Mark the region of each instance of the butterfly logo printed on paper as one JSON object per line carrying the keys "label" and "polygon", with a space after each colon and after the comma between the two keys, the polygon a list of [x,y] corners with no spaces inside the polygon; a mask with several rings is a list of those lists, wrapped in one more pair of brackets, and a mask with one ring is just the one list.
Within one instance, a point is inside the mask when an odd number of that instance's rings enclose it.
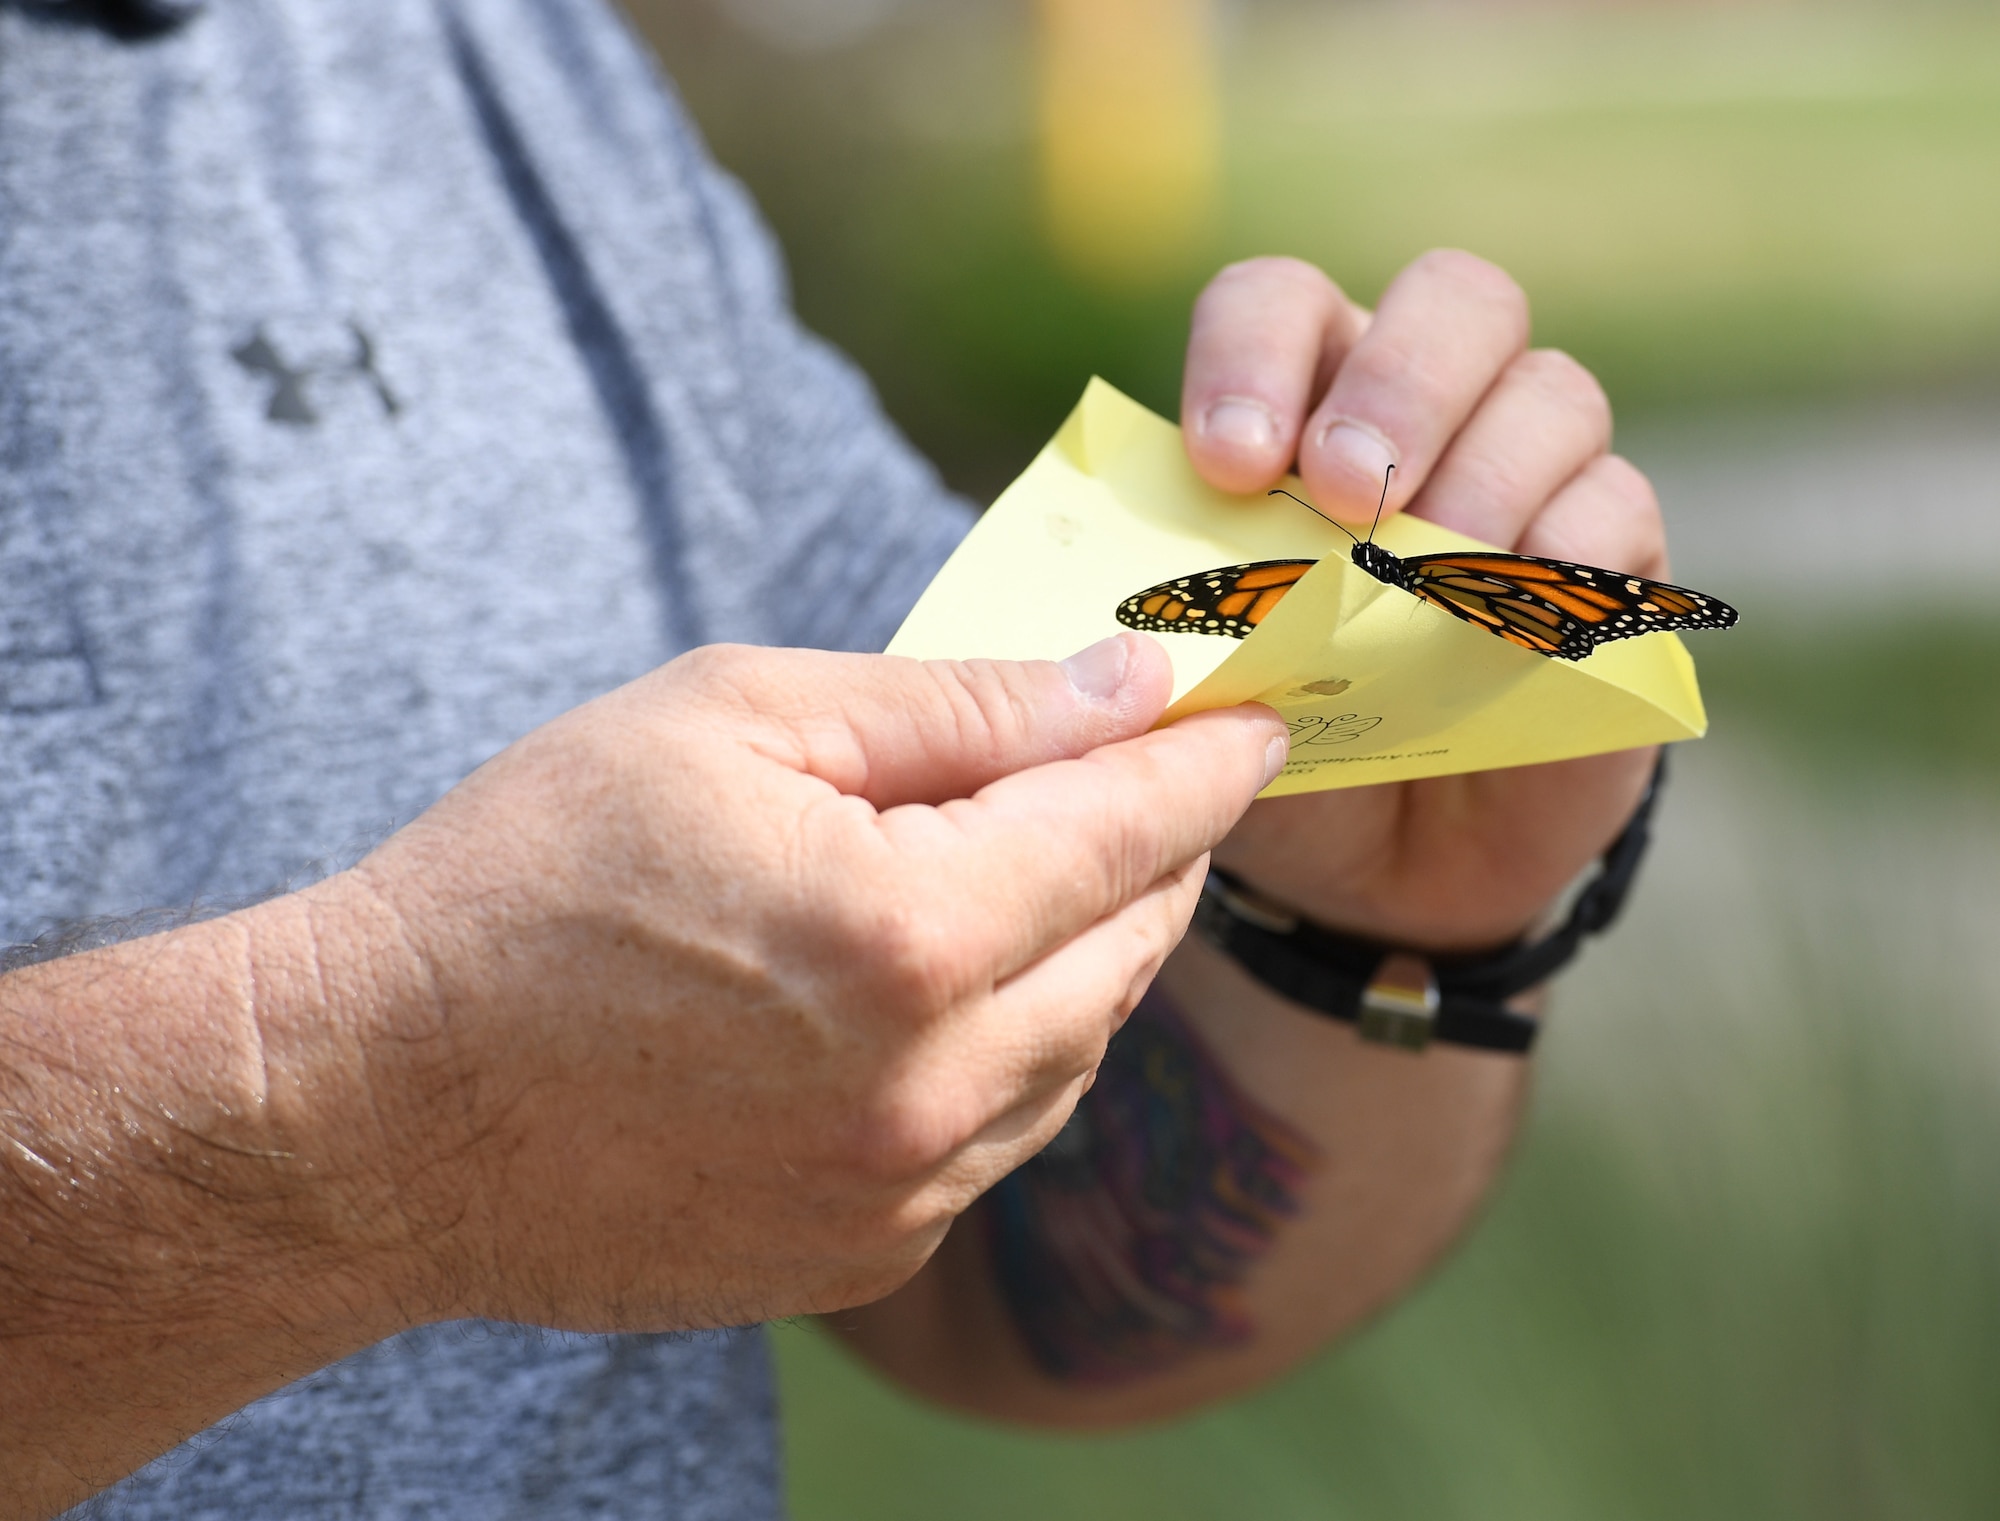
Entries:
{"label": "butterfly logo printed on paper", "polygon": [[1329,746],[1349,743],[1383,723],[1381,716],[1366,716],[1355,713],[1345,713],[1329,717],[1308,715],[1288,720],[1287,727],[1290,734],[1290,746],[1295,749],[1304,746]]}
{"label": "butterfly logo printed on paper", "polygon": [[[1550,657],[1578,661],[1604,643],[1654,632],[1728,628],[1738,622],[1738,611],[1719,599],[1682,587],[1581,564],[1493,551],[1472,551],[1400,557],[1373,542],[1375,527],[1364,541],[1330,518],[1325,519],[1355,540],[1352,562],[1373,577],[1519,646]],[[1152,586],[1121,601],[1114,615],[1122,625],[1150,633],[1206,633],[1246,639],[1317,560],[1293,559],[1254,562],[1194,573]],[[1318,509],[1287,491],[1271,492],[1291,497],[1317,514]]]}

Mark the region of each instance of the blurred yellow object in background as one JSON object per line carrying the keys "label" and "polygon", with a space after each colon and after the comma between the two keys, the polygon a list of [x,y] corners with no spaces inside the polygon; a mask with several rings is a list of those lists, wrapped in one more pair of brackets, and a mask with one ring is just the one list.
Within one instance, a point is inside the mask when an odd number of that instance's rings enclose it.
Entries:
{"label": "blurred yellow object in background", "polygon": [[1144,284],[1177,273],[1189,250],[1210,233],[1220,170],[1220,111],[1214,52],[1212,0],[1039,0],[1037,41],[1041,180],[1048,233],[1059,256],[1077,272],[1111,284]]}

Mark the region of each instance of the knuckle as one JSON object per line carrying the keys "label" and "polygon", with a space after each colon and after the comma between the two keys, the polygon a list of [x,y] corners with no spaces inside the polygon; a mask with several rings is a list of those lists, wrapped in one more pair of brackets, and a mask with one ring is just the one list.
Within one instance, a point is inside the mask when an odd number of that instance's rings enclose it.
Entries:
{"label": "knuckle", "polygon": [[866,1259],[868,1266],[856,1270],[850,1278],[807,1308],[809,1313],[827,1314],[876,1302],[889,1296],[910,1282],[929,1258],[931,1247],[917,1252],[899,1241],[894,1248],[886,1246]]}
{"label": "knuckle", "polygon": [[1659,574],[1667,553],[1664,525],[1652,487],[1642,472],[1620,457],[1607,455],[1595,460],[1574,483],[1577,489],[1567,490],[1556,500],[1555,508],[1531,532],[1526,552],[1603,565],[1638,574]]}
{"label": "knuckle", "polygon": [[[1416,335],[1397,335],[1386,329],[1377,329],[1368,345],[1357,350],[1341,369],[1340,385],[1352,385],[1353,399],[1338,415],[1362,416],[1400,440],[1410,435],[1416,420],[1448,410],[1454,391],[1453,377]],[[1331,392],[1320,415],[1327,416],[1335,410]]]}
{"label": "knuckle", "polygon": [[1320,299],[1332,300],[1340,297],[1339,287],[1322,269],[1307,261],[1287,255],[1264,255],[1235,262],[1223,266],[1204,289],[1204,298],[1210,292],[1232,292],[1245,288],[1281,287]]}
{"label": "knuckle", "polygon": [[977,1127],[958,1102],[941,1093],[924,1090],[911,1080],[891,1085],[860,1110],[847,1148],[849,1164],[860,1176],[874,1184],[892,1187],[928,1176],[949,1160]]}
{"label": "knuckle", "polygon": [[676,657],[667,668],[693,687],[695,700],[716,704],[726,709],[739,708],[755,711],[760,708],[759,697],[768,675],[761,658],[770,655],[742,645],[717,644],[698,647]]}
{"label": "knuckle", "polygon": [[1322,329],[1353,309],[1344,292],[1323,270],[1303,260],[1285,256],[1263,256],[1224,266],[1203,288],[1194,303],[1189,337],[1199,377],[1203,354],[1210,365],[1251,343],[1318,343]]}
{"label": "knuckle", "polygon": [[1623,456],[1608,453],[1593,463],[1592,470],[1601,489],[1638,514],[1648,517],[1657,525],[1661,520],[1661,510],[1656,490],[1645,473]]}
{"label": "knuckle", "polygon": [[1530,306],[1524,290],[1514,278],[1496,264],[1462,249],[1441,248],[1428,251],[1415,261],[1411,268],[1430,278],[1450,283],[1466,290],[1482,302],[1495,306],[1525,331]]}
{"label": "knuckle", "polygon": [[[1166,821],[1160,805],[1177,792],[1185,798],[1187,789],[1158,753],[1170,747],[1161,744],[1112,755],[1096,752],[1083,758],[1085,765],[1102,768],[1113,776],[1113,787],[1106,789],[1107,802],[1090,821],[1092,849],[1078,864],[1079,886],[1098,900],[1122,905],[1139,890],[1155,862]],[[1171,748],[1176,756],[1191,747],[1176,745]],[[1205,758],[1196,753],[1188,758],[1197,763]]]}
{"label": "knuckle", "polygon": [[1027,667],[984,660],[940,663],[928,666],[939,696],[949,713],[960,754],[1000,753],[1010,749],[1033,725],[1036,707]]}
{"label": "knuckle", "polygon": [[940,1016],[957,1002],[964,978],[963,955],[956,938],[935,908],[927,908],[903,890],[860,894],[842,911],[836,933],[837,953],[862,971],[862,980],[881,1013],[899,1023],[923,1023]]}
{"label": "knuckle", "polygon": [[828,1270],[828,1277],[806,1309],[819,1314],[877,1300],[906,1284],[933,1254],[951,1221],[920,1191],[915,1197],[895,1190],[889,1203],[844,1211],[837,1224],[818,1246],[816,1257]]}
{"label": "knuckle", "polygon": [[1579,361],[1562,350],[1544,348],[1530,350],[1515,360],[1511,368],[1515,376],[1561,408],[1587,419],[1594,431],[1608,435],[1612,419],[1610,402],[1601,384],[1593,373]]}
{"label": "knuckle", "polygon": [[1606,497],[1615,504],[1624,521],[1622,529],[1627,539],[1626,560],[1631,564],[1656,575],[1662,573],[1667,556],[1666,528],[1655,490],[1643,472],[1620,456],[1607,456],[1598,462],[1595,472]]}
{"label": "knuckle", "polygon": [[750,652],[740,645],[712,644],[697,647],[678,656],[671,663],[678,670],[697,680],[712,680],[739,677],[748,666]]}
{"label": "knuckle", "polygon": [[1200,885],[1185,870],[1170,869],[1138,891],[1120,917],[1123,934],[1118,943],[1116,964],[1106,970],[1111,980],[1106,991],[1113,1000],[1120,997],[1133,976],[1149,976],[1179,940],[1186,927]]}

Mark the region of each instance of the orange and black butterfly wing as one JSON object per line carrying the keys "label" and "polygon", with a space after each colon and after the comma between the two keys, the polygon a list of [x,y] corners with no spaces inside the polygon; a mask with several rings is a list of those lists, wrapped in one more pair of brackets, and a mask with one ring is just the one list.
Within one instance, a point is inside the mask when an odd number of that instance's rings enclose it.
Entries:
{"label": "orange and black butterfly wing", "polygon": [[1122,625],[1149,633],[1200,633],[1246,638],[1316,561],[1291,559],[1238,564],[1195,573],[1164,582],[1128,597],[1118,605],[1115,616]]}
{"label": "orange and black butterfly wing", "polygon": [[1653,632],[1725,628],[1737,623],[1737,610],[1715,598],[1684,588],[1598,568],[1536,557],[1477,552],[1416,556],[1403,561],[1403,586],[1417,596],[1522,647],[1562,659],[1581,659],[1601,644]]}

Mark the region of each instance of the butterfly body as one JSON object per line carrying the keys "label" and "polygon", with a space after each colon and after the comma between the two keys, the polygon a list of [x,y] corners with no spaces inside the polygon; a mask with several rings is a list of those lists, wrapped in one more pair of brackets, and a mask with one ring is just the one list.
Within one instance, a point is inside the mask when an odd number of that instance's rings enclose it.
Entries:
{"label": "butterfly body", "polygon": [[[1402,557],[1371,541],[1357,543],[1351,557],[1359,569],[1518,646],[1555,658],[1580,660],[1602,644],[1647,633],[1730,627],[1739,617],[1730,605],[1690,589],[1569,562],[1480,550]],[[1149,633],[1196,632],[1246,638],[1316,560],[1277,560],[1217,568],[1159,584],[1124,600],[1115,612],[1120,623]]]}

